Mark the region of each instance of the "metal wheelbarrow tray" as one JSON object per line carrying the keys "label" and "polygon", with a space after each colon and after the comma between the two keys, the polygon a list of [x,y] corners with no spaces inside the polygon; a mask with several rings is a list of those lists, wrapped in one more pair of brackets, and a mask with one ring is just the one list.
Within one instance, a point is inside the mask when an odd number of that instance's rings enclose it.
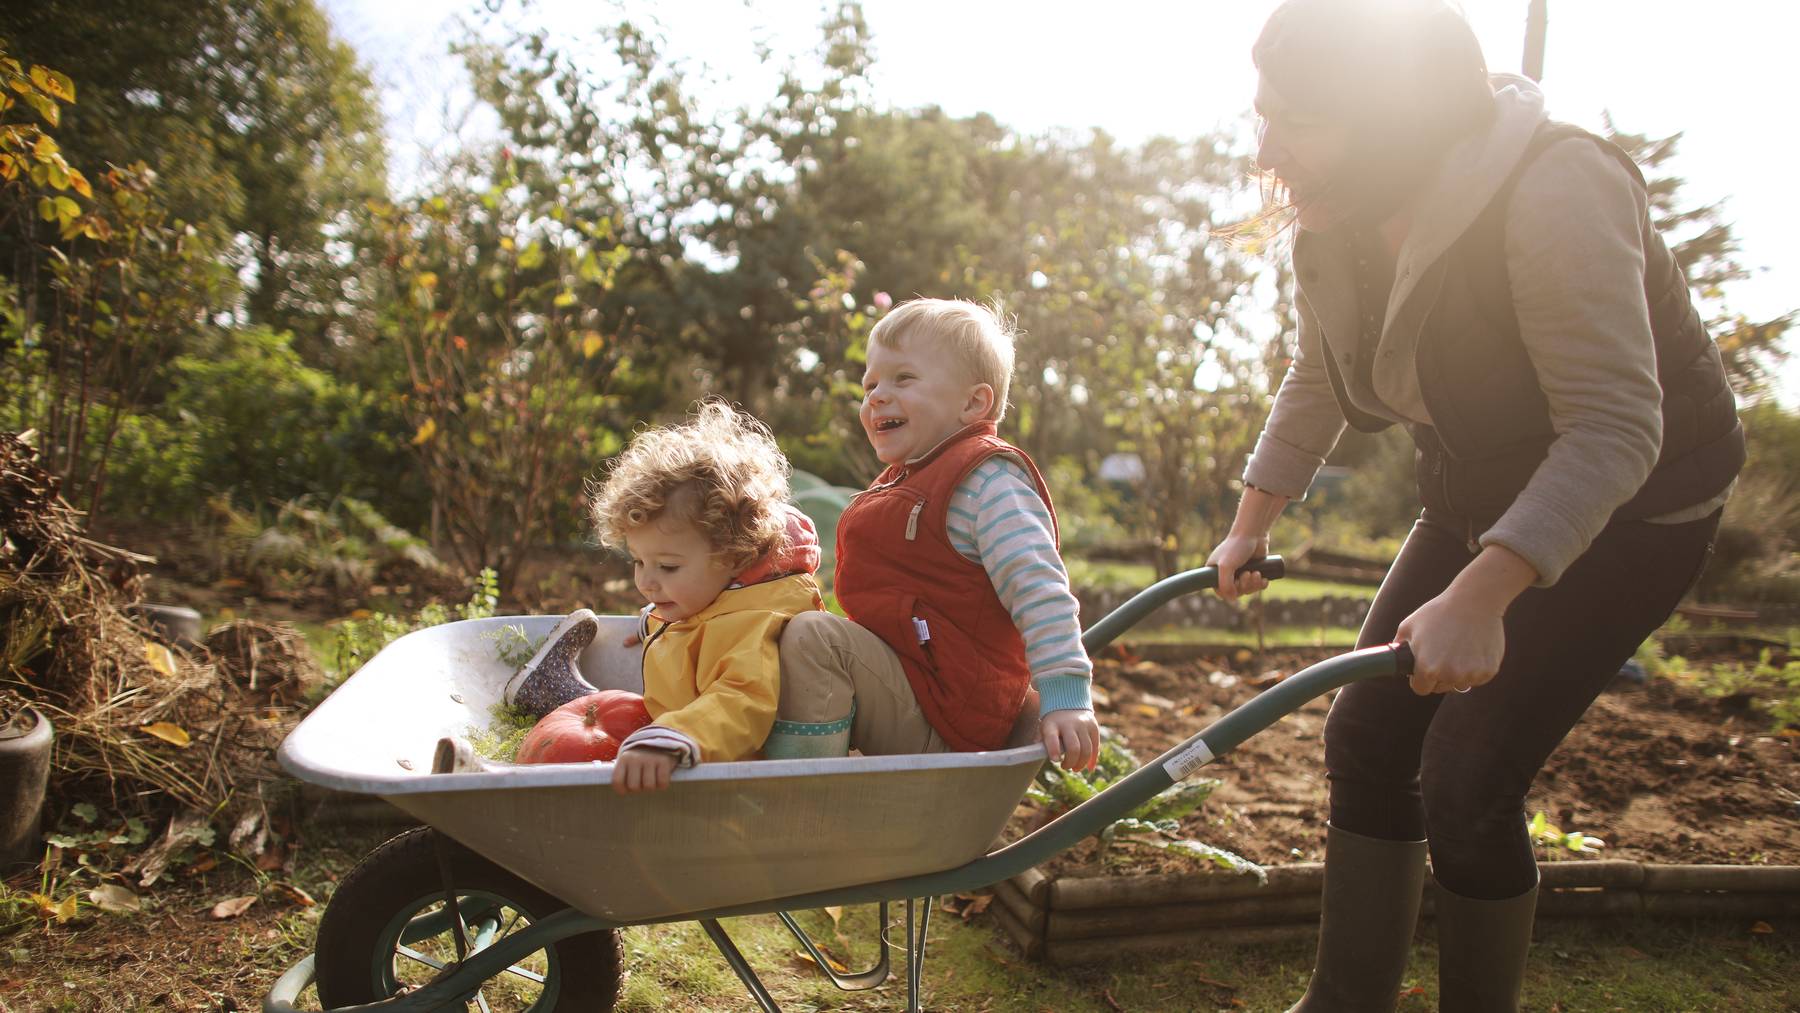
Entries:
{"label": "metal wheelbarrow tray", "polygon": [[[427,962],[440,973],[405,994],[343,1009],[422,1010],[486,1006],[481,983],[510,969],[546,988],[531,1010],[564,1009],[542,971],[521,971],[519,959],[582,933],[611,933],[623,926],[689,920],[701,923],[764,1011],[779,1009],[717,922],[722,917],[775,912],[809,950],[820,956],[788,911],[875,902],[907,902],[908,1009],[917,1009],[928,902],[915,922],[915,899],[978,888],[1018,874],[1082,840],[1316,696],[1356,680],[1407,673],[1411,659],[1401,644],[1330,658],[1283,681],[1025,839],[988,852],[1046,757],[1040,744],[989,752],[704,764],[676,774],[667,791],[621,796],[612,792],[610,763],[557,764],[455,774],[431,774],[436,740],[486,727],[512,669],[496,658],[493,637],[506,625],[520,625],[533,640],[551,632],[561,616],[474,619],[419,631],[391,643],[314,710],[283,742],[279,761],[297,778],[320,786],[379,796],[568,908],[532,918],[519,930],[479,918],[502,899],[457,885],[440,844],[444,908],[413,916],[401,911],[371,960],[377,995],[394,991],[390,949],[417,956],[405,943],[450,928],[456,938],[456,958]],[[640,691],[640,649],[619,646],[636,625],[635,616],[601,617],[599,634],[580,657],[581,672],[598,687]],[[1091,654],[1173,597],[1216,585],[1210,566],[1170,577],[1138,595],[1083,634]],[[315,974],[311,955],[283,976],[263,1005],[268,1013],[287,1013]],[[889,977],[885,928],[877,966],[847,975],[816,962],[842,988],[870,988]],[[1281,561],[1273,556],[1257,567],[1279,576]]]}

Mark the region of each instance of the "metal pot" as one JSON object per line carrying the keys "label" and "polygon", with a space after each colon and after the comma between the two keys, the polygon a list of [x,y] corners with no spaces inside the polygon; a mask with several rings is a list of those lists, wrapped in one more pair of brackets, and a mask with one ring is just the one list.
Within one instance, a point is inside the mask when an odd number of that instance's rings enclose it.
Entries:
{"label": "metal pot", "polygon": [[27,708],[13,721],[0,728],[0,867],[6,868],[38,861],[41,856],[41,820],[51,756],[53,730],[50,720],[34,708]]}

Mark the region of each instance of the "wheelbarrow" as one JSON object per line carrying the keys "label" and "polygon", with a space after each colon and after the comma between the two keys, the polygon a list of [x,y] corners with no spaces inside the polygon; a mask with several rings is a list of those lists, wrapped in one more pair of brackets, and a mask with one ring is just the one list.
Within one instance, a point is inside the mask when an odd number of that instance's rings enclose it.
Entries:
{"label": "wheelbarrow", "polygon": [[[612,792],[610,763],[561,764],[454,773],[432,771],[436,742],[487,727],[512,668],[497,658],[493,639],[509,624],[535,639],[549,634],[561,616],[471,619],[417,631],[391,643],[319,705],[282,743],[279,762],[297,778],[324,787],[379,796],[425,823],[380,845],[339,884],[321,919],[315,952],[283,974],[263,1003],[265,1013],[295,1013],[299,994],[315,983],[322,1008],[335,1011],[528,1010],[537,1012],[612,1010],[624,977],[620,928],[661,923],[698,922],[764,1013],[780,1013],[776,1002],[720,923],[724,917],[775,913],[832,983],[848,991],[880,986],[892,971],[889,903],[904,904],[907,1011],[918,1011],[931,898],[981,888],[1021,873],[1080,842],[1312,699],[1354,681],[1409,674],[1412,657],[1401,643],[1331,658],[1283,680],[1118,782],[1024,838],[989,851],[1047,756],[1038,743],[988,752],[715,763],[676,773],[668,791],[622,796]],[[872,967],[844,971],[824,955],[790,912],[876,903],[880,947]],[[602,616],[600,633],[580,657],[581,672],[599,687],[641,690],[641,647],[622,647],[637,619]],[[1091,655],[1171,599],[1216,585],[1216,569],[1208,566],[1169,577],[1141,592],[1083,633]],[[1283,573],[1279,556],[1252,565],[1271,579]]]}

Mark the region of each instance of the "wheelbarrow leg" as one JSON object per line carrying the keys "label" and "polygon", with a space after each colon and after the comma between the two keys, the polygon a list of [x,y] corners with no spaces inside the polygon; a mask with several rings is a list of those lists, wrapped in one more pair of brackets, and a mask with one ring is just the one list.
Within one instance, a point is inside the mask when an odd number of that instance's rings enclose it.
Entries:
{"label": "wheelbarrow leg", "polygon": [[778,917],[805,949],[814,962],[839,990],[856,991],[871,989],[883,984],[890,976],[890,948],[887,941],[888,903],[882,900],[878,905],[877,923],[880,928],[878,943],[880,954],[874,966],[865,971],[840,973],[833,967],[830,958],[820,951],[808,934],[788,912],[778,912]]}
{"label": "wheelbarrow leg", "polygon": [[[910,898],[906,901],[908,988],[907,1013],[922,1013],[922,974],[926,948],[928,923],[935,898],[928,897],[921,899]],[[918,908],[917,929],[915,934],[915,908]]]}
{"label": "wheelbarrow leg", "polygon": [[703,919],[699,922],[719,951],[755,999],[763,1013],[781,1013],[780,1008],[747,961],[730,938],[717,919]]}

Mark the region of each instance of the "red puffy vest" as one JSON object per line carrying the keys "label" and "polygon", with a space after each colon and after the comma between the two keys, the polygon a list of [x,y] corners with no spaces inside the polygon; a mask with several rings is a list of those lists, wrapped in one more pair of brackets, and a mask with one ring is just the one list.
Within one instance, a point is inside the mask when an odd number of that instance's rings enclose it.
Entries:
{"label": "red puffy vest", "polygon": [[1056,526],[1049,493],[1034,463],[1021,451],[996,436],[993,421],[982,421],[962,429],[921,459],[886,469],[869,488],[856,496],[839,520],[836,547],[835,593],[850,618],[879,636],[899,656],[914,695],[930,723],[952,748],[963,751],[1003,748],[1031,686],[1023,640],[981,565],[967,560],[952,547],[947,530],[948,508],[957,485],[982,461],[1001,453],[1023,461]]}

